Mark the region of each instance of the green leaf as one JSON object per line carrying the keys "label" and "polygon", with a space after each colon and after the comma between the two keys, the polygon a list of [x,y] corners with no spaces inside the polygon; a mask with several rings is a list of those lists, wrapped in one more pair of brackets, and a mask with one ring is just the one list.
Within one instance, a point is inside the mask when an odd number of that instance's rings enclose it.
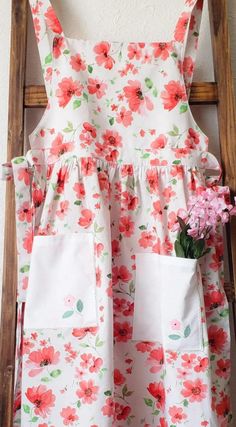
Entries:
{"label": "green leaf", "polygon": [[113,395],[111,394],[113,393],[109,390],[108,390],[104,392],[104,395],[109,396]]}
{"label": "green leaf", "polygon": [[177,218],[181,228],[181,230],[185,230],[186,228],[186,224],[183,219],[179,216],[177,216]]}
{"label": "green leaf", "polygon": [[91,73],[93,72],[93,67],[90,65],[88,65],[88,72]]}
{"label": "green leaf", "polygon": [[154,97],[157,97],[158,96],[158,92],[156,88],[154,88],[152,93]]}
{"label": "green leaf", "polygon": [[14,159],[13,163],[15,164],[19,164],[23,163],[25,159],[23,158],[25,157],[18,157]]}
{"label": "green leaf", "polygon": [[40,417],[35,416],[29,421],[32,422],[37,422],[39,418]]}
{"label": "green leaf", "polygon": [[82,300],[79,299],[76,305],[78,312],[82,313],[81,312],[83,311],[84,305],[82,301]]}
{"label": "green leaf", "polygon": [[140,158],[145,159],[146,159],[150,157],[150,153],[145,153],[145,155],[144,153],[142,157]]}
{"label": "green leaf", "polygon": [[229,309],[225,308],[227,309],[224,309],[224,310],[220,312],[220,316],[224,318],[224,317],[228,317],[229,315]]}
{"label": "green leaf", "polygon": [[179,128],[175,125],[173,125],[173,129],[177,136],[178,134],[179,136]]}
{"label": "green leaf", "polygon": [[140,228],[138,229],[142,230],[146,230],[148,228],[144,225],[142,225],[138,227]]}
{"label": "green leaf", "polygon": [[61,375],[62,371],[58,369],[53,371],[50,373],[50,375],[52,378],[56,378]]}
{"label": "green leaf", "polygon": [[52,380],[48,377],[44,377],[40,379],[42,380],[40,381],[45,382],[49,382]]}
{"label": "green leaf", "polygon": [[152,399],[146,398],[144,398],[144,401],[147,406],[152,407],[153,406],[153,402]]}
{"label": "green leaf", "polygon": [[52,54],[51,53],[49,54],[45,57],[45,64],[48,64],[52,62]]}
{"label": "green leaf", "polygon": [[177,240],[176,240],[174,245],[175,249],[176,256],[178,257],[185,258],[185,254],[184,250],[181,245],[179,241]]}
{"label": "green leaf", "polygon": [[184,337],[186,338],[190,335],[191,331],[190,325],[189,325],[185,328],[184,333]]}
{"label": "green leaf", "polygon": [[182,104],[180,107],[180,113],[185,113],[188,109],[188,105],[186,104]]}
{"label": "green leaf", "polygon": [[173,52],[172,52],[171,56],[174,58],[177,58],[177,53]]}
{"label": "green leaf", "polygon": [[101,347],[104,343],[104,341],[100,340],[100,337],[98,336],[96,337],[95,346],[97,347]]}
{"label": "green leaf", "polygon": [[110,125],[113,125],[115,120],[114,117],[111,117],[109,120]]}
{"label": "green leaf", "polygon": [[186,408],[189,404],[188,400],[186,399],[184,399],[183,404]]}
{"label": "green leaf", "polygon": [[82,202],[81,200],[76,200],[74,203],[74,205],[76,205],[80,206]]}
{"label": "green leaf", "polygon": [[177,181],[178,180],[174,179],[171,181],[173,185],[176,185],[177,183]]}
{"label": "green leaf", "polygon": [[70,317],[74,314],[74,311],[68,311],[64,313],[63,316],[64,319]]}
{"label": "green leaf", "polygon": [[147,88],[150,89],[153,87],[153,83],[151,79],[149,78],[145,78],[145,83]]}
{"label": "green leaf", "polygon": [[73,103],[73,108],[74,110],[80,107],[81,105],[81,100],[75,100]]}
{"label": "green leaf", "polygon": [[80,408],[81,406],[81,402],[79,400],[77,403],[77,407]]}
{"label": "green leaf", "polygon": [[88,100],[88,94],[85,92],[83,92],[83,97],[87,102]]}
{"label": "green leaf", "polygon": [[157,416],[160,412],[160,411],[156,409],[152,414],[152,415]]}
{"label": "green leaf", "polygon": [[63,54],[69,54],[70,52],[70,50],[66,49],[63,51]]}
{"label": "green leaf", "polygon": [[172,164],[177,165],[181,164],[181,160],[176,160],[172,162]]}
{"label": "green leaf", "polygon": [[181,336],[176,334],[172,334],[168,336],[171,340],[177,340],[181,338]]}
{"label": "green leaf", "polygon": [[24,265],[26,266],[21,267],[20,271],[21,273],[25,273],[29,271],[30,267],[29,265]]}
{"label": "green leaf", "polygon": [[24,404],[23,407],[24,412],[28,414],[30,413],[30,407],[29,406]]}

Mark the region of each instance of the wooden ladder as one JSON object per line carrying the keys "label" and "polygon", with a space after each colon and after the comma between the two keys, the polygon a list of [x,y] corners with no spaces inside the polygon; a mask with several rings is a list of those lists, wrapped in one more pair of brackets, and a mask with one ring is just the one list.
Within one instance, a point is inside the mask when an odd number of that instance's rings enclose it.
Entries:
{"label": "wooden ladder", "polygon": [[[223,183],[230,187],[232,197],[236,195],[236,114],[233,85],[228,27],[227,6],[227,0],[209,0],[210,17],[214,62],[214,66],[216,82],[194,82],[191,89],[190,104],[217,104],[218,114],[220,147],[223,170]],[[16,299],[17,267],[15,223],[14,185],[9,184],[6,191],[6,212],[4,254],[2,308],[0,347],[0,426],[5,427],[12,427],[12,419],[14,372],[15,340],[17,304]],[[25,86],[26,62],[27,22],[28,0],[12,0],[12,18],[11,41],[9,111],[9,123],[7,156],[9,161],[16,156],[24,155],[24,109],[46,107],[47,98],[44,86]],[[226,293],[233,309],[234,326],[236,330],[235,296],[236,292],[236,216],[227,227],[227,243],[229,258],[230,282],[225,284]]]}

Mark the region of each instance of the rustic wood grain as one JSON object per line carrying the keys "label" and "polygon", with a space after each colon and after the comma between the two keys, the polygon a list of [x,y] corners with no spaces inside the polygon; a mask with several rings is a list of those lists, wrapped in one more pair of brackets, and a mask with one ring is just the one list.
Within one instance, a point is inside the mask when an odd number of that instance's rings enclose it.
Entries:
{"label": "rustic wood grain", "polygon": [[[190,104],[196,104],[194,105],[203,104],[217,104],[218,100],[218,90],[216,82],[194,82],[192,85],[190,97]],[[45,87],[42,85],[30,85],[25,88],[25,92],[24,103],[25,108],[42,108],[46,107],[47,103],[47,97]]]}
{"label": "rustic wood grain", "polygon": [[[230,187],[232,197],[236,195],[236,111],[231,60],[231,55],[228,22],[227,0],[212,0],[209,2],[210,18],[214,63],[215,77],[218,84],[218,117],[221,157],[223,168],[223,182]],[[236,218],[233,218],[228,230],[229,261],[231,281],[234,285],[234,296],[236,293]],[[236,328],[236,317],[233,324]]]}
{"label": "rustic wood grain", "polygon": [[[3,279],[2,309],[0,347],[0,424],[3,427],[12,427],[14,366],[15,352],[16,307],[17,262],[16,247],[15,216],[14,187],[10,180],[6,185],[6,209],[5,230],[4,253]],[[9,110],[8,146],[7,154],[8,160],[23,153],[24,106],[24,92],[25,70],[26,46],[27,18],[27,0],[12,0],[12,23],[11,40],[10,73]]]}

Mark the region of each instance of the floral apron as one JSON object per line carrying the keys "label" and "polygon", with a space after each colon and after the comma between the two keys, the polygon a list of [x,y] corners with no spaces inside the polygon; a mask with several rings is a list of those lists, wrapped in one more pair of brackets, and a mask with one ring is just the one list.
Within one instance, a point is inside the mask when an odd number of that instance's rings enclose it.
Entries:
{"label": "floral apron", "polygon": [[49,0],[30,0],[31,7],[48,98],[47,108],[36,128],[29,136],[31,148],[24,156],[15,158],[3,167],[4,176],[9,179],[13,176],[15,187],[18,255],[18,318],[16,356],[14,426],[58,427],[67,426],[98,427],[167,427],[190,426],[226,427],[231,424],[229,395],[230,349],[228,306],[224,290],[222,229],[218,230],[209,243],[211,251],[199,261],[176,258],[173,245],[177,234],[172,228],[181,209],[186,209],[188,198],[207,187],[220,184],[220,167],[217,160],[208,150],[208,138],[194,120],[188,102],[195,62],[203,0],[185,0],[171,40],[152,42],[117,42],[74,39],[65,36]]}

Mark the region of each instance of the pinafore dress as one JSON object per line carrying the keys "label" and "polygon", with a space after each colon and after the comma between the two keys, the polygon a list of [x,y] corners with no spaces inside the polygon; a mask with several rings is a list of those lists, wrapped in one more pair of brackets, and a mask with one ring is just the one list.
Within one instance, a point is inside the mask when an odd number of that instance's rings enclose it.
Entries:
{"label": "pinafore dress", "polygon": [[[188,198],[207,187],[220,185],[220,167],[218,161],[208,150],[208,138],[194,120],[188,102],[195,62],[203,4],[202,0],[183,0],[183,10],[177,21],[172,40],[161,42],[120,42],[79,40],[66,37],[49,0],[30,0],[31,7],[48,98],[47,107],[35,130],[29,135],[30,149],[25,156],[15,158],[3,167],[5,179],[13,179],[15,187],[18,257],[18,318],[16,356],[14,426],[56,427],[71,426],[94,427],[180,427],[225,427],[231,425],[232,418],[229,399],[230,349],[228,306],[224,290],[223,245],[221,227],[208,243],[212,251],[199,261],[175,257],[174,246],[177,232],[173,228],[178,214],[187,207]],[[209,174],[208,170],[216,170],[218,175]]]}

